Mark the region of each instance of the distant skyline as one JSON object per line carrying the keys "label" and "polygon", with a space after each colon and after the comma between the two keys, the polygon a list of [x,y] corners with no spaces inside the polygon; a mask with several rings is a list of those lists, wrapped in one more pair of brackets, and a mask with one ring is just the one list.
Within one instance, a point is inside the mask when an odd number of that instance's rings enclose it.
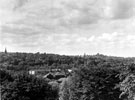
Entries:
{"label": "distant skyline", "polygon": [[0,51],[4,51],[6,47],[8,52],[32,52],[34,53],[39,52],[43,52],[59,54],[72,55],[82,55],[85,53],[91,55],[99,53],[106,55],[118,56],[129,57],[135,57],[135,0],[0,0]]}

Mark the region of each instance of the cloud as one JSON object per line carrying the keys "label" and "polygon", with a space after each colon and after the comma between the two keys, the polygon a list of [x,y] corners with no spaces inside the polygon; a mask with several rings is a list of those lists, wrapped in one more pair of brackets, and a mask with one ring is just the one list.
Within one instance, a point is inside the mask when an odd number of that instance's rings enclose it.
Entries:
{"label": "cloud", "polygon": [[91,0],[88,1],[88,0],[81,2],[82,1],[80,0],[80,2],[78,2],[74,0],[73,2],[69,1],[70,2],[64,2],[65,7],[64,5],[65,10],[64,11],[65,15],[60,20],[62,19],[61,24],[64,25],[64,24],[67,25],[74,26],[89,25],[94,23],[98,23],[97,22],[100,18],[100,8],[98,7],[94,7],[95,5],[94,6],[89,4],[89,3],[93,1]]}
{"label": "cloud", "polygon": [[106,45],[111,46],[109,47],[116,46],[121,47],[122,44],[124,47],[135,47],[135,35],[133,34],[121,33],[115,32],[113,33],[104,33],[98,36],[93,36],[95,35],[88,37],[80,37],[76,38],[76,41],[79,42],[87,43],[90,44],[88,43],[92,44],[101,45],[99,46],[103,45]]}
{"label": "cloud", "polygon": [[[133,51],[135,47],[135,35],[133,34],[127,33],[129,34],[125,33],[121,33],[116,32],[112,33],[104,33],[98,36],[94,36],[84,37],[80,36],[82,37],[76,37],[76,43],[75,43],[76,45],[72,45],[73,43],[69,45],[71,45],[72,46],[68,48],[74,48],[74,50],[76,46],[76,51],[80,50],[78,51],[80,52],[84,52],[89,54],[90,51],[92,55],[93,54],[100,52],[99,53],[110,55],[125,56],[135,56],[135,53]],[[77,46],[78,43],[80,45],[78,46]]]}
{"label": "cloud", "polygon": [[132,17],[134,13],[133,8],[134,10],[135,6],[134,2],[135,4],[134,0],[127,0],[129,1],[125,0],[107,0],[107,4],[104,10],[105,11],[105,15],[108,17],[112,18],[113,19],[124,19],[131,18]]}
{"label": "cloud", "polygon": [[114,6],[113,10],[114,16],[114,18],[119,19],[123,19],[127,18],[132,17],[133,13],[133,9],[134,1],[133,0],[129,0],[127,3],[127,0],[118,0],[118,3]]}
{"label": "cloud", "polygon": [[53,0],[54,1],[46,0],[38,0],[40,1],[32,0],[12,0],[6,1],[8,0],[2,0],[1,3],[2,4],[3,3],[2,7],[0,9],[0,18],[3,23],[12,23],[17,22],[27,24],[31,24],[43,26],[56,27],[70,27],[77,28],[75,27],[94,25],[92,24],[97,24],[101,21],[105,20],[109,18],[114,19],[125,19],[130,18],[133,10],[134,5],[133,4],[133,0],[129,0],[129,2],[128,2],[125,0],[79,0],[79,2],[76,0],[57,0],[57,2]]}
{"label": "cloud", "polygon": [[28,3],[29,0],[13,0],[15,1],[13,10],[14,10],[18,9],[22,7],[27,3]]}
{"label": "cloud", "polygon": [[135,42],[133,37],[135,37],[134,33],[135,31],[134,27],[135,27],[134,21],[135,19],[133,15],[131,15],[135,5],[132,0],[126,1],[128,0],[68,0],[12,0],[0,0],[0,33],[1,41],[0,46],[3,48],[7,47],[12,51],[30,51],[35,52],[39,51],[43,52],[45,51],[57,53],[70,54],[83,54],[84,52],[89,53],[96,53],[98,52],[111,54],[115,54],[115,51],[119,55],[121,51],[125,54],[124,50],[131,51],[135,48]]}
{"label": "cloud", "polygon": [[21,19],[25,17],[25,14],[22,12],[17,12],[13,10],[15,6],[16,2],[15,0],[0,0],[0,28],[3,24],[4,25],[8,23],[12,23]]}

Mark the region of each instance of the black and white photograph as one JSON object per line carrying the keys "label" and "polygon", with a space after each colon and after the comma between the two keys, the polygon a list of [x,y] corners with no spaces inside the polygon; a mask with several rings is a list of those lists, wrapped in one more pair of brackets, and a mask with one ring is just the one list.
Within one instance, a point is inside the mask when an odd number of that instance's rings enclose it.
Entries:
{"label": "black and white photograph", "polygon": [[0,0],[0,100],[135,100],[135,0]]}

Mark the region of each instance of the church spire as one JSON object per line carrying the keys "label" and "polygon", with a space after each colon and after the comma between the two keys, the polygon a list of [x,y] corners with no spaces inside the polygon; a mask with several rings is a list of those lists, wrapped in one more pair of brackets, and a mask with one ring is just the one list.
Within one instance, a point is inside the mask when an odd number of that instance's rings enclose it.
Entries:
{"label": "church spire", "polygon": [[7,49],[5,47],[5,54],[7,54]]}

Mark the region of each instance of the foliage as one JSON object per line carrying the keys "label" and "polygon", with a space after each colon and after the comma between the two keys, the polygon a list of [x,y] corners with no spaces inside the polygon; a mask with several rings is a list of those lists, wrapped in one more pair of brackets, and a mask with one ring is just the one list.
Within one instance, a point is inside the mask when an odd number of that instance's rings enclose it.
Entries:
{"label": "foliage", "polygon": [[118,75],[118,72],[114,69],[101,68],[93,66],[89,67],[80,67],[79,69],[75,70],[74,74],[71,78],[72,81],[71,82],[69,85],[70,91],[70,99],[67,100],[122,100],[118,98],[121,92],[117,89],[114,88],[117,83],[119,83],[119,77],[115,77]]}
{"label": "foliage", "polygon": [[70,81],[71,83],[70,77],[68,78],[63,79],[63,80],[60,86],[59,97],[60,95],[60,100],[70,100],[70,84],[71,86]]}
{"label": "foliage", "polygon": [[53,100],[54,100],[59,97],[58,96],[57,90],[53,90],[52,88],[45,80],[37,78],[36,77],[25,74],[21,74],[23,73],[19,74],[16,74],[11,76],[13,80],[11,81],[12,80],[7,80],[7,82],[2,83],[2,99],[5,100],[48,100],[50,98]]}
{"label": "foliage", "polygon": [[90,56],[91,55],[77,56],[69,56],[53,54],[41,53],[20,53],[16,52],[18,53],[7,53],[9,54],[0,53],[0,64],[1,68],[3,68],[9,70],[20,71],[24,70],[26,71],[30,69],[44,69],[44,70],[48,69],[52,69],[56,68],[60,69],[64,71],[67,69],[76,68],[79,66],[90,66],[92,65],[100,67],[118,67],[135,61],[135,58],[125,58],[127,59],[120,57],[115,57],[100,55],[101,54]]}
{"label": "foliage", "polygon": [[[55,54],[39,53],[0,53],[0,66],[1,70],[0,74],[2,86],[2,97],[6,100],[31,100],[35,99],[39,100],[43,99],[46,100],[46,99],[51,97],[57,99],[58,95],[58,89],[61,100],[120,100],[123,98],[118,98],[122,90],[123,92],[121,96],[125,95],[129,97],[130,98],[134,96],[134,80],[135,76],[134,71],[134,65],[130,64],[135,62],[135,58],[127,58],[107,56],[98,54],[97,55],[71,56],[59,55]],[[57,82],[53,82],[49,84],[44,80],[42,78],[38,78],[34,76],[27,75],[27,73],[30,69],[39,70],[43,70],[47,71],[53,69],[61,69],[63,74],[64,73],[67,75],[72,75],[62,82],[62,83],[59,90]],[[74,69],[73,73],[72,74],[67,72],[68,69]],[[45,72],[41,72],[43,73],[39,75],[44,75],[47,73]],[[116,84],[120,84],[116,86],[120,88],[114,88]],[[120,78],[116,76],[120,73]],[[51,84],[52,86],[49,85]]]}
{"label": "foliage", "polygon": [[133,100],[133,99],[135,96],[135,64],[131,64],[127,66],[125,66],[125,68],[121,71],[120,76],[121,82],[116,86],[119,87],[122,92],[120,96],[121,97],[125,96],[123,97],[127,96],[125,97],[129,99],[129,100]]}

